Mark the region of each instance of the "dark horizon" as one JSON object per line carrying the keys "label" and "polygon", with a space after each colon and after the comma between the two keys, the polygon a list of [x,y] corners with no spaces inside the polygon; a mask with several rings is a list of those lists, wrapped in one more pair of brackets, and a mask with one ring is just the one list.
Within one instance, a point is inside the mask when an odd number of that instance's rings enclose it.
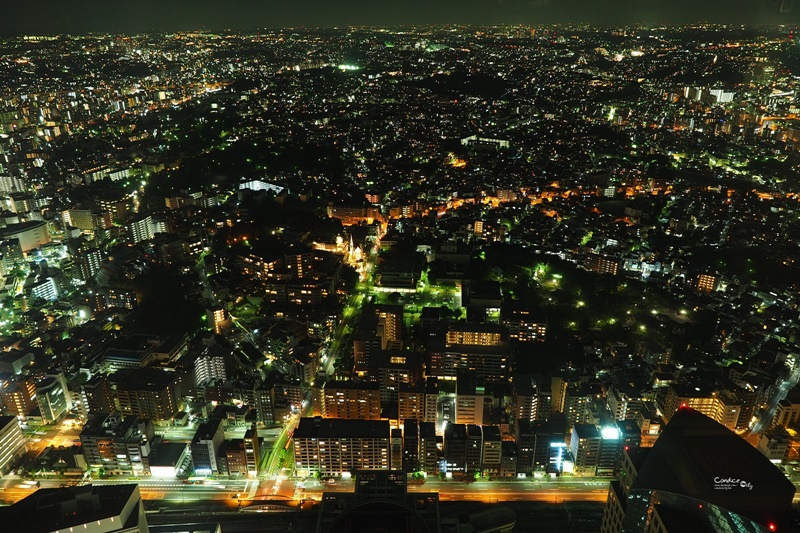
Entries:
{"label": "dark horizon", "polygon": [[796,24],[800,21],[800,0],[711,0],[704,2],[688,0],[442,0],[434,3],[421,0],[399,0],[392,2],[381,0],[342,0],[335,3],[316,0],[281,1],[268,6],[256,0],[236,0],[224,3],[219,0],[142,0],[134,4],[112,4],[98,0],[78,0],[69,4],[52,0],[43,0],[36,5],[36,15],[32,16],[27,5],[19,3],[0,6],[0,35],[9,36],[27,34],[136,33],[195,30],[242,30],[289,27],[380,26],[455,24],[493,25],[579,23],[602,25],[710,23],[715,24]]}

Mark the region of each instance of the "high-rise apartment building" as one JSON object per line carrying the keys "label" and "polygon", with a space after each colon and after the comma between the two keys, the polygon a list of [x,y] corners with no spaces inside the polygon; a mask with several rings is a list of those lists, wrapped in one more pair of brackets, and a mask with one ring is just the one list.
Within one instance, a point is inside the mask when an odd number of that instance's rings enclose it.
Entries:
{"label": "high-rise apartment building", "polygon": [[378,383],[362,383],[351,381],[328,381],[323,387],[321,393],[323,405],[321,410],[324,418],[341,418],[367,420],[381,420],[381,403],[379,387]]}
{"label": "high-rise apartment building", "polygon": [[733,392],[711,390],[706,387],[696,387],[673,384],[668,388],[662,411],[665,421],[669,422],[672,416],[682,407],[689,407],[700,412],[728,428],[732,430],[741,429],[740,425],[745,425],[750,422],[741,420],[740,413],[742,409],[742,403]]}
{"label": "high-rise apartment building", "polygon": [[194,365],[195,383],[199,385],[213,379],[224,381],[227,379],[226,363],[228,355],[223,349],[215,349],[212,347],[195,359]]}
{"label": "high-rise apartment building", "polygon": [[502,459],[502,446],[503,442],[501,436],[499,427],[495,426],[483,426],[482,430],[483,438],[482,461],[482,476],[496,476],[500,474]]}
{"label": "high-rise apartment building", "polygon": [[421,421],[425,419],[425,387],[423,383],[419,383],[415,385],[400,383],[398,393],[398,419],[402,420],[411,419]]}
{"label": "high-rise apartment building", "polygon": [[155,225],[151,214],[132,221],[128,224],[128,230],[131,241],[135,244],[145,240],[151,240],[155,235]]}
{"label": "high-rise apartment building", "polygon": [[100,270],[103,260],[103,253],[98,249],[91,249],[77,254],[74,259],[74,277],[81,280],[86,281],[92,280]]}
{"label": "high-rise apartment building", "polygon": [[32,412],[38,404],[35,399],[36,387],[32,378],[16,382],[11,381],[0,384],[0,403],[2,403],[3,411],[6,415],[12,415],[23,421],[27,419],[28,414]]}
{"label": "high-rise apartment building", "polygon": [[154,435],[152,421],[134,416],[124,416],[118,412],[91,416],[79,434],[87,466],[94,469],[103,469],[107,474],[128,475],[144,475],[150,473],[148,458]]}
{"label": "high-rise apartment building", "polygon": [[508,374],[508,357],[509,349],[506,329],[495,324],[469,324],[460,322],[451,324],[440,324],[428,344],[427,361],[427,374],[441,379],[454,379],[460,369],[472,372],[476,377],[491,381],[503,380]]}
{"label": "high-rise apartment building", "polygon": [[22,457],[26,451],[26,440],[19,425],[19,421],[16,416],[0,416],[0,477],[9,472]]}
{"label": "high-rise apartment building", "polygon": [[155,421],[168,420],[179,410],[179,401],[180,395],[176,373],[154,368],[138,368],[118,372],[114,376],[118,405],[123,415],[133,415]]}
{"label": "high-rise apartment building", "polygon": [[106,376],[102,375],[95,375],[86,382],[81,385],[81,397],[86,413],[90,415],[95,415],[101,413],[112,413],[115,409],[115,403],[114,396],[111,384]]}
{"label": "high-rise apartment building", "polygon": [[532,421],[538,419],[543,418],[545,414],[542,408],[540,398],[540,393],[538,387],[529,376],[521,376],[513,381],[513,401],[514,419],[519,421],[521,420]]}
{"label": "high-rise apartment building", "polygon": [[314,418],[302,418],[293,436],[293,440],[296,468],[299,475],[310,475],[317,472],[322,476],[337,476],[357,470],[388,470],[390,466],[390,429],[389,422],[384,420],[363,420],[325,419],[317,417]]}

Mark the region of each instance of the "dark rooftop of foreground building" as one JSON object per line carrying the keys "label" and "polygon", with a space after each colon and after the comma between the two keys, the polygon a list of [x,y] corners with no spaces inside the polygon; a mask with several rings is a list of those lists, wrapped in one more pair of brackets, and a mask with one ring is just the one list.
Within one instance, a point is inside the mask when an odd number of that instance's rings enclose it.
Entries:
{"label": "dark rooftop of foreground building", "polygon": [[635,476],[625,502],[623,531],[638,531],[654,520],[660,520],[669,531],[755,532],[786,529],[779,527],[790,519],[795,487],[767,458],[741,437],[697,411],[684,407],[679,409],[649,452],[639,458]]}
{"label": "dark rooftop of foreground building", "polygon": [[795,491],[794,485],[761,453],[741,437],[699,412],[689,408],[681,408],[668,425],[643,463],[632,488],[656,489],[682,494],[724,507],[739,514],[760,522],[776,521],[790,507]]}
{"label": "dark rooftop of foreground building", "polygon": [[13,524],[14,533],[41,533],[57,531],[83,530],[82,526],[87,525],[94,530],[101,530],[107,533],[137,530],[147,531],[147,525],[138,485],[134,484],[88,486],[65,488],[41,489],[8,507],[0,508],[0,524]]}
{"label": "dark rooftop of foreground building", "polygon": [[511,531],[516,521],[516,514],[506,507],[496,506],[476,512],[457,509],[445,516],[440,512],[439,493],[407,492],[407,473],[398,471],[359,470],[356,474],[355,493],[324,493],[317,526],[317,533],[437,533],[445,531]]}

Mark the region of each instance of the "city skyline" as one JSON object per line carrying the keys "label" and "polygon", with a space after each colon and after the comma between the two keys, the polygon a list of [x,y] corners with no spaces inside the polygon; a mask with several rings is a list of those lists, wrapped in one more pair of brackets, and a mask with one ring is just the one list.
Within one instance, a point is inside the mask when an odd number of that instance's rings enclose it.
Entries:
{"label": "city skyline", "polygon": [[478,0],[426,2],[422,0],[373,1],[359,0],[332,3],[321,0],[304,0],[298,3],[282,1],[265,5],[254,0],[221,3],[217,0],[171,0],[167,2],[144,0],[135,6],[92,0],[66,3],[55,0],[46,0],[38,4],[36,17],[22,4],[8,2],[0,8],[0,35],[83,33],[132,33],[201,30],[252,30],[260,28],[306,27],[474,24],[486,25],[521,24],[525,25],[579,23],[600,25],[717,23],[734,24],[795,24],[800,22],[796,0],[712,0],[701,2],[685,0]]}

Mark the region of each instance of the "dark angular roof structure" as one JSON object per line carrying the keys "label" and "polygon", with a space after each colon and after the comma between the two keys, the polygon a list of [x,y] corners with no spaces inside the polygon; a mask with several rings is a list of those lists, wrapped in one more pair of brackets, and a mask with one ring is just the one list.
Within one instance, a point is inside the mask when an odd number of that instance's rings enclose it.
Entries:
{"label": "dark angular roof structure", "polygon": [[795,491],[794,485],[760,452],[741,437],[699,412],[683,406],[676,413],[644,460],[630,491],[644,490],[649,491],[655,490],[681,495],[718,506],[762,524],[776,524],[791,507]]}

